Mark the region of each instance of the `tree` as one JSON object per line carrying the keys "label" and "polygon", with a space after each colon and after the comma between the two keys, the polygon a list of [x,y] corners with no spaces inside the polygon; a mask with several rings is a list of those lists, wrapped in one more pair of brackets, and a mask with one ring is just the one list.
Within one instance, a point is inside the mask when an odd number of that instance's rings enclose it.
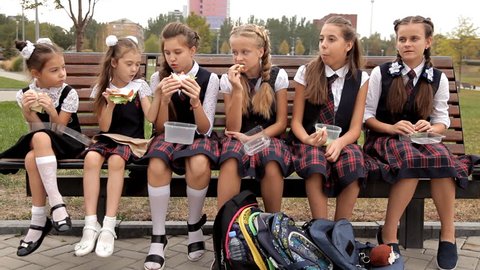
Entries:
{"label": "tree", "polygon": [[296,41],[295,48],[295,54],[298,55],[303,55],[305,52],[305,48],[303,44],[301,39],[299,37]]}
{"label": "tree", "polygon": [[187,18],[186,22],[188,26],[192,29],[197,32],[197,33],[201,38],[199,47],[197,51],[199,53],[211,53],[212,48],[211,45],[211,40],[213,39],[210,32],[209,26],[207,22],[205,17],[203,17],[196,15],[192,12]]}
{"label": "tree", "polygon": [[223,41],[222,45],[220,49],[220,53],[222,54],[226,54],[230,53],[230,46],[228,42],[227,41]]}
{"label": "tree", "polygon": [[149,19],[147,23],[147,27],[145,30],[145,37],[150,37],[153,33],[153,35],[157,35],[159,37],[164,28],[168,23],[177,21],[181,22],[185,22],[183,17],[177,18],[176,17],[172,15],[168,15],[160,14],[159,16],[154,19]]}
{"label": "tree", "polygon": [[[56,9],[63,9],[67,14],[72,21],[75,31],[76,49],[78,52],[82,51],[85,29],[94,16],[95,7],[99,0],[77,0],[77,2],[71,0],[65,1],[69,4],[64,5],[62,0],[53,0],[53,5],[54,3]],[[27,9],[32,9],[42,5],[46,4],[47,0],[44,0],[41,2],[36,3],[36,1],[30,0],[21,0],[23,6]],[[86,1],[85,6],[88,6],[86,14],[83,13],[84,7],[84,1]],[[74,13],[74,9],[76,9],[77,14]]]}
{"label": "tree", "polygon": [[146,53],[159,53],[160,51],[160,45],[159,36],[154,34],[151,34],[145,42],[144,44]]}
{"label": "tree", "polygon": [[283,40],[280,44],[278,51],[278,53],[284,55],[288,55],[290,52],[290,48],[289,43],[285,40]]}

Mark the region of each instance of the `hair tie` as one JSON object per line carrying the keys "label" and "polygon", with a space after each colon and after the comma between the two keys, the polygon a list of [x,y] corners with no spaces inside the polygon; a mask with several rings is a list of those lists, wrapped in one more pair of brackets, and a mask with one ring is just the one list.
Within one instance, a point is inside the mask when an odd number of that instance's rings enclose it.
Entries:
{"label": "hair tie", "polygon": [[39,38],[36,43],[39,44],[46,44],[53,45],[53,42],[48,38]]}
{"label": "hair tie", "polygon": [[131,40],[138,45],[138,39],[134,36],[130,35],[125,38],[127,38]]}
{"label": "hair tie", "polygon": [[118,42],[118,38],[114,35],[109,35],[108,37],[107,35],[106,41],[106,45],[109,47],[115,46]]}
{"label": "hair tie", "polygon": [[31,56],[35,48],[35,45],[29,41],[27,39],[26,44],[26,46],[21,50],[21,54],[24,59],[28,60]]}

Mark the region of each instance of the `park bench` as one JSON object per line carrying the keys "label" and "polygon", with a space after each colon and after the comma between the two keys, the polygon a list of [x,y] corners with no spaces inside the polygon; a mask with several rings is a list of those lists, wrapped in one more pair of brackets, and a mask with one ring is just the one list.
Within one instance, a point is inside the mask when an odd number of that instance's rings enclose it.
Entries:
{"label": "park bench", "polygon": [[[83,133],[91,137],[98,132],[98,123],[92,111],[93,107],[90,98],[91,86],[95,81],[99,68],[98,64],[103,54],[99,53],[65,53],[65,60],[68,77],[67,82],[78,91],[80,97],[79,116]],[[401,220],[399,228],[399,241],[405,248],[419,248],[423,247],[424,231],[424,204],[426,198],[431,198],[429,181],[420,181],[412,200],[408,206]],[[448,76],[450,88],[449,112],[451,120],[451,125],[446,134],[444,141],[453,154],[465,154],[464,140],[458,94],[452,60],[448,57],[437,56],[432,58],[434,66],[442,70]],[[125,178],[123,196],[138,197],[148,196],[146,182],[145,165],[128,164],[127,169],[133,172]],[[233,63],[232,57],[228,55],[197,55],[196,59],[199,64],[207,69],[220,75],[226,71]],[[285,69],[291,82],[299,66],[312,60],[315,56],[287,56],[273,55],[272,63]],[[83,196],[82,175],[58,175],[58,183],[61,193],[65,196]],[[368,179],[366,188],[362,189],[359,198],[388,198],[389,192],[389,185],[383,181],[372,179]],[[295,173],[285,179],[283,197],[288,198],[306,197],[304,185]],[[480,177],[476,174],[472,178],[467,189],[457,189],[456,198],[469,199],[480,199]],[[151,70],[159,66],[160,58],[157,54],[143,54],[140,73],[145,76],[149,65]],[[186,183],[183,176],[176,176],[171,183],[171,197],[186,197],[185,187]],[[214,128],[221,132],[225,124],[225,114],[222,94],[219,97],[215,118]],[[394,59],[392,56],[365,56],[365,71],[370,72],[375,66]],[[83,160],[79,159],[59,160],[59,169],[83,169]],[[106,199],[105,195],[106,178],[102,177],[102,185],[98,209],[99,216],[104,215]],[[23,160],[8,160],[2,159],[0,163],[0,168],[24,168]],[[242,184],[242,189],[249,189],[260,195],[259,186],[254,179],[243,179]],[[213,173],[207,196],[216,197],[218,175]],[[291,117],[294,92],[293,83],[288,90],[289,118]],[[30,195],[29,187],[27,183],[27,195]]]}

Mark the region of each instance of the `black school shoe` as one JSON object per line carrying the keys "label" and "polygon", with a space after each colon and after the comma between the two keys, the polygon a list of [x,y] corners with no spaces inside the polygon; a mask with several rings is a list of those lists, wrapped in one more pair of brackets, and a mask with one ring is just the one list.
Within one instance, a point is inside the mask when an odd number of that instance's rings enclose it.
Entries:
{"label": "black school shoe", "polygon": [[[69,216],[67,212],[67,216],[65,219],[58,221],[54,221],[52,216],[52,223],[54,228],[59,232],[64,232],[69,230],[72,228],[72,224],[70,216]],[[65,207],[66,209],[66,205],[63,203],[55,205],[51,208],[50,212],[51,216],[55,210],[59,208]]]}
{"label": "black school shoe", "polygon": [[36,225],[30,225],[30,229],[42,231],[41,237],[38,240],[34,242],[33,241],[25,242],[23,239],[21,240],[17,250],[17,256],[24,256],[28,255],[32,253],[39,248],[42,243],[45,236],[49,233],[52,228],[52,224],[51,220],[47,217],[44,227],[43,227]]}
{"label": "black school shoe", "polygon": [[456,268],[458,260],[458,256],[456,242],[455,244],[447,241],[440,241],[439,239],[439,245],[437,253],[437,263],[438,269],[443,270],[452,270]]}

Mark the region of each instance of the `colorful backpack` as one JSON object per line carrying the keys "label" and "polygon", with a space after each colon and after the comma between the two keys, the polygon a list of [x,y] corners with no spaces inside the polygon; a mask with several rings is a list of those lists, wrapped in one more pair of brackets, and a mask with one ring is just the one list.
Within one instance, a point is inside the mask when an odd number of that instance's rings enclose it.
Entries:
{"label": "colorful backpack", "polygon": [[[264,252],[260,250],[259,245],[255,236],[256,231],[253,225],[253,220],[258,214],[263,212],[258,207],[258,205],[255,194],[249,191],[243,191],[224,204],[218,212],[214,222],[213,229],[214,259],[211,269],[217,270],[240,269],[249,269],[270,270],[275,269],[266,262]],[[239,238],[245,251],[245,257],[241,260],[236,260],[232,259],[229,249],[230,238],[229,233],[234,230],[236,235]]]}
{"label": "colorful backpack", "polygon": [[268,259],[276,269],[286,269],[291,270],[295,269],[312,270],[329,270],[333,269],[333,264],[311,240],[310,240],[302,229],[296,226],[294,221],[284,213],[280,212],[274,214],[262,213],[258,214],[255,222],[258,235],[257,238]]}

